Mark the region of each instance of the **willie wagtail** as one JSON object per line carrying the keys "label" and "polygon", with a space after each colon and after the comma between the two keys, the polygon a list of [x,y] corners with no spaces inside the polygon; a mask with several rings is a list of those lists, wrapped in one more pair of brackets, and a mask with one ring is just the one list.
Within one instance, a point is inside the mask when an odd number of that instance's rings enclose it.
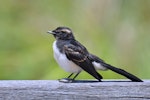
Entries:
{"label": "willie wagtail", "polygon": [[[67,27],[59,27],[52,31],[48,31],[48,33],[52,34],[55,37],[56,41],[54,41],[53,45],[54,57],[58,64],[66,71],[71,73],[72,74],[67,77],[68,78],[64,78],[58,81],[63,82],[69,83],[67,82],[73,82],[74,80],[82,70],[86,71],[88,73],[98,80],[101,81],[102,77],[96,70],[105,70],[109,69],[117,73],[122,75],[135,82],[142,82],[142,80],[135,76],[129,73],[122,69],[118,68],[115,67],[111,65],[104,62],[103,60],[96,56],[88,52],[88,50],[80,43],[76,40],[71,29]],[[77,74],[72,78],[70,78],[75,72]]]}

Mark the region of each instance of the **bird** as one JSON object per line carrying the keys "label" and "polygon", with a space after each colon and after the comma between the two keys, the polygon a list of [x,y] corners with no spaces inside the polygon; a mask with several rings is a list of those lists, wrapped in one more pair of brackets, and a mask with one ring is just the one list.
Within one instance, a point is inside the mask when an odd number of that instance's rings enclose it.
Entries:
{"label": "bird", "polygon": [[[120,68],[115,67],[107,63],[103,60],[99,58],[99,57],[95,55],[90,53],[86,48],[85,46],[84,46],[79,42],[75,39],[74,34],[70,28],[69,27],[61,26],[53,30],[49,30],[47,33],[51,34],[54,36],[55,40],[52,46],[54,54],[54,57],[56,61],[59,65],[61,67],[67,72],[72,73],[66,78],[59,79],[59,82],[67,83],[71,83],[75,81],[75,79],[80,73],[83,70],[92,76],[100,82],[104,78],[96,71],[99,70],[103,70],[103,71],[107,70],[111,70],[129,79],[134,82],[143,82],[141,79],[130,73]],[[74,76],[75,77],[71,78],[73,74]]]}

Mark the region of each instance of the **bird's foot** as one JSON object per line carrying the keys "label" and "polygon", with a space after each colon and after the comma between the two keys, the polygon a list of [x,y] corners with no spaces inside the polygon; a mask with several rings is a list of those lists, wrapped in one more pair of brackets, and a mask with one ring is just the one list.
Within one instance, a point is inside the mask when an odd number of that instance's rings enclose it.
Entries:
{"label": "bird's foot", "polygon": [[59,79],[59,82],[66,83],[71,83],[75,80],[73,79],[67,78],[66,78]]}

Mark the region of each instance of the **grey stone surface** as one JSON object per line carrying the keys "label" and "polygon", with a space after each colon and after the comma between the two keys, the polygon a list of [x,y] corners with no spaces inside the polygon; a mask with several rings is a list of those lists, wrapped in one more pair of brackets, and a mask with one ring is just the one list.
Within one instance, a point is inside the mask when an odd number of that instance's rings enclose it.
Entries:
{"label": "grey stone surface", "polygon": [[61,83],[56,80],[3,80],[5,81],[0,81],[0,100],[110,100],[108,99],[115,100],[146,100],[150,99],[150,80],[146,80],[143,82],[131,82],[124,80],[125,81],[107,80],[102,81],[104,82],[88,81],[77,81],[74,83]]}

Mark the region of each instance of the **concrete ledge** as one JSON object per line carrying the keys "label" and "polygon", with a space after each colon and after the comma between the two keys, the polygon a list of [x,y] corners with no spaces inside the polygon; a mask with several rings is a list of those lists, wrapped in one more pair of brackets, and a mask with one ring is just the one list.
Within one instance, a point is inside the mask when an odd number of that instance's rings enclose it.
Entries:
{"label": "concrete ledge", "polygon": [[7,81],[8,80],[4,81],[0,81],[0,100],[101,100],[127,100],[143,100],[150,99],[150,80],[146,80],[143,82],[131,82],[124,80],[125,81],[119,80],[121,81],[111,80],[104,80],[103,82],[91,81],[77,81],[74,83],[61,83],[56,80],[16,80],[18,81],[13,80]]}

